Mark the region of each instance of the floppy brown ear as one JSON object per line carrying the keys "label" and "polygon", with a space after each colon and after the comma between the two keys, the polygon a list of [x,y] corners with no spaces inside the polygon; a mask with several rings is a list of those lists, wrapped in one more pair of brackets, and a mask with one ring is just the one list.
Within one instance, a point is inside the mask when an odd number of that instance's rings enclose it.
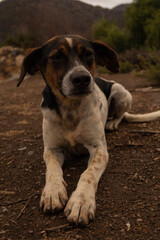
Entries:
{"label": "floppy brown ear", "polygon": [[93,48],[95,52],[95,56],[96,64],[103,66],[105,66],[109,71],[117,73],[119,70],[119,64],[117,55],[115,51],[100,41],[94,41],[93,43],[92,41]]}
{"label": "floppy brown ear", "polygon": [[40,46],[39,48],[34,48],[28,49],[25,57],[22,64],[21,68],[21,72],[17,85],[17,87],[19,87],[27,73],[31,75],[32,75],[39,70],[40,70],[41,51],[41,50]]}

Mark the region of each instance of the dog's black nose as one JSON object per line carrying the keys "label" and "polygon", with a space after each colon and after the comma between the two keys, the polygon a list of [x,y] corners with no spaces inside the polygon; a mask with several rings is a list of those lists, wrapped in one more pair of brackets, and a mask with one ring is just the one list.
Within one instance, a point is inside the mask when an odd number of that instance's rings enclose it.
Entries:
{"label": "dog's black nose", "polygon": [[76,73],[72,73],[70,77],[72,84],[76,87],[81,87],[79,88],[83,87],[86,87],[90,84],[91,80],[91,79],[90,75],[86,72],[80,72]]}

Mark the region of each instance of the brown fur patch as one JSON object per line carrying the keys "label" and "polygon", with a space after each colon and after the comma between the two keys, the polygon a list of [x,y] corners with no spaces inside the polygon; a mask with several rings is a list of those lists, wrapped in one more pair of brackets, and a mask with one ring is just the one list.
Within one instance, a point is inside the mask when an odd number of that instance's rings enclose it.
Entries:
{"label": "brown fur patch", "polygon": [[101,170],[99,169],[101,168],[95,167],[93,168],[97,171]]}
{"label": "brown fur patch", "polygon": [[90,185],[91,183],[91,182],[88,178],[87,181]]}
{"label": "brown fur patch", "polygon": [[48,84],[51,88],[53,92],[58,98],[61,101],[65,100],[64,99],[63,95],[60,93],[61,83],[59,80],[60,79],[63,77],[63,69],[56,69],[55,71],[52,63],[51,60],[49,60],[47,65],[46,70],[45,77]]}
{"label": "brown fur patch", "polygon": [[98,164],[99,163],[101,163],[102,159],[99,157],[97,157]]}
{"label": "brown fur patch", "polygon": [[52,57],[52,55],[57,54],[59,52],[61,52],[66,55],[68,54],[68,50],[67,50],[66,46],[63,46],[63,45],[59,47],[58,48],[53,50],[49,55],[49,57]]}

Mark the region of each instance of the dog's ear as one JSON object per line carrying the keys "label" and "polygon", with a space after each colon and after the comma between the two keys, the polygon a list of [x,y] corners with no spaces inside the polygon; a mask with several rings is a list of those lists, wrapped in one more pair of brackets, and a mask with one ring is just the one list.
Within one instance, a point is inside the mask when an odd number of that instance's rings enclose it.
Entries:
{"label": "dog's ear", "polygon": [[41,49],[40,47],[38,48],[31,48],[27,50],[26,55],[24,58],[21,68],[21,71],[19,79],[17,85],[17,87],[19,87],[27,73],[31,75],[32,75],[39,70],[40,70],[41,56]]}
{"label": "dog's ear", "polygon": [[95,56],[96,64],[103,66],[105,66],[109,71],[117,73],[119,70],[119,65],[118,58],[116,52],[105,44],[100,41],[93,41],[92,44],[93,48],[95,52]]}

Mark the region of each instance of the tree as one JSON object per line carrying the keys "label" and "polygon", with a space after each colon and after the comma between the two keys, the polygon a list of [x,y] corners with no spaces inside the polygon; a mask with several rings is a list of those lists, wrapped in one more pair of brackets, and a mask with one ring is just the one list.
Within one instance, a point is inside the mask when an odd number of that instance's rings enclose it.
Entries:
{"label": "tree", "polygon": [[150,18],[147,22],[147,26],[146,24],[145,30],[147,37],[146,43],[153,49],[156,48],[154,49],[159,49],[160,45],[160,11],[159,9],[151,20]]}
{"label": "tree", "polygon": [[[158,0],[135,0],[133,4],[129,7],[128,8],[126,12],[126,24],[129,34],[130,40],[132,43],[132,45],[136,47],[143,46],[147,43],[152,43],[152,41],[150,38],[149,34],[154,32],[155,34],[156,30],[156,29],[153,25],[159,21],[158,19],[159,15],[155,18],[158,9],[160,9],[160,1]],[[159,27],[159,25],[156,26]]]}
{"label": "tree", "polygon": [[125,51],[128,46],[127,35],[127,33],[119,28],[118,26],[112,23],[110,23],[105,19],[103,19],[94,24],[93,29],[94,38],[100,40],[101,40],[105,43],[109,45],[119,52],[121,52]]}

